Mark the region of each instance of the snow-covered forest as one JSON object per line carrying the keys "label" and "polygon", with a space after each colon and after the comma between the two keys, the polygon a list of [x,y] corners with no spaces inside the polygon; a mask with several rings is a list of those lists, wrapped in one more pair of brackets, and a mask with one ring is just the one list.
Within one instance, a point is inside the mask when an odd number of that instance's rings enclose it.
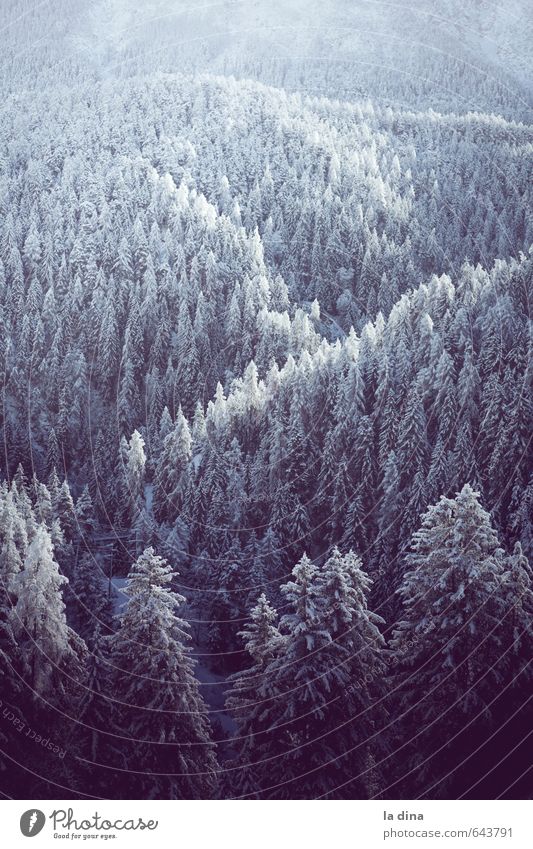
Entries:
{"label": "snow-covered forest", "polygon": [[531,299],[533,292],[532,70],[533,16],[528,3],[418,0],[406,11],[399,4],[348,0],[190,4],[159,0],[140,10],[130,0],[2,0],[0,12],[0,389],[0,793],[11,798],[349,798],[518,798],[533,791],[530,756],[533,626],[533,533]]}

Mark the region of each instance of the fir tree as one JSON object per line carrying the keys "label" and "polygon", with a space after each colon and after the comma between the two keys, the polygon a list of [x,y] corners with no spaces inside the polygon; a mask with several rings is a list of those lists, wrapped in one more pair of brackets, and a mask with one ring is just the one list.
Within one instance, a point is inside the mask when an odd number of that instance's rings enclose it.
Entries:
{"label": "fir tree", "polygon": [[36,698],[40,696],[58,706],[68,706],[72,710],[72,700],[76,690],[76,683],[82,679],[81,663],[85,649],[83,641],[68,627],[61,590],[68,580],[59,573],[59,568],[54,556],[50,534],[43,524],[37,527],[33,538],[29,545],[23,569],[17,577],[15,586],[17,599],[11,618],[13,629],[21,647],[22,675]]}
{"label": "fir tree", "polygon": [[491,703],[506,678],[508,658],[502,648],[506,617],[510,611],[504,588],[505,584],[498,540],[489,516],[479,503],[479,494],[466,484],[455,499],[442,498],[424,514],[420,529],[413,535],[412,550],[406,557],[407,570],[400,593],[403,603],[403,613],[391,643],[394,670],[391,696],[405,743],[398,748],[400,788],[408,794],[427,792],[437,796],[457,793],[468,776],[456,770],[470,751],[490,734],[492,720]]}
{"label": "fir tree", "polygon": [[[112,660],[115,670],[114,690],[119,704],[118,722],[125,735],[135,741],[125,753],[128,775],[129,792],[137,798],[209,798],[215,793],[217,780],[217,763],[211,739],[206,707],[200,694],[187,644],[189,639],[188,626],[176,613],[186,600],[170,589],[172,574],[169,565],[149,547],[131,567],[126,591],[128,602],[120,622],[120,627],[112,639]],[[169,778],[155,773],[175,773]]]}
{"label": "fir tree", "polygon": [[257,764],[258,753],[267,753],[269,738],[273,737],[270,722],[270,714],[263,701],[268,667],[282,650],[283,638],[275,624],[278,617],[275,609],[271,606],[263,593],[250,612],[250,619],[239,634],[244,644],[244,648],[253,662],[252,666],[231,676],[231,690],[226,701],[226,705],[236,721],[235,741],[239,744],[239,758],[233,765],[228,782],[230,792],[237,796],[245,796],[254,795],[257,790],[257,781],[256,774],[258,770],[267,769],[267,765]]}

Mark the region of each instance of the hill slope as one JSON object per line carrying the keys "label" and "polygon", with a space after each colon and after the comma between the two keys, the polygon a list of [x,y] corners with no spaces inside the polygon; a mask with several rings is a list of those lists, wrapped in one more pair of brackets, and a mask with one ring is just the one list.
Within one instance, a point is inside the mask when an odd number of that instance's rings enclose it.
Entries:
{"label": "hill slope", "polygon": [[531,82],[533,19],[529,2],[517,0],[501,4],[476,0],[415,0],[408,4],[378,0],[271,0],[217,0],[193,4],[188,0],[154,0],[144,5],[127,0],[95,0],[86,4],[76,0],[53,0],[41,9],[8,2],[3,14],[7,45],[5,61],[15,58],[22,74],[26,63],[47,66],[53,76],[70,80],[74,69],[121,76],[162,70],[169,72],[206,70],[251,77],[283,88],[348,99],[363,95],[406,106],[463,111],[471,109],[499,112],[507,116],[523,117],[531,105]]}

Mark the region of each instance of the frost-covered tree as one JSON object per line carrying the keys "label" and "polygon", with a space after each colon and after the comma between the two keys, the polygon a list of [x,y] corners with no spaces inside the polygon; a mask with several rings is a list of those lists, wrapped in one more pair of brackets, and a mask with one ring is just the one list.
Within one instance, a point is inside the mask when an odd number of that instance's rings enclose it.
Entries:
{"label": "frost-covered tree", "polygon": [[96,524],[96,520],[94,507],[89,488],[86,484],[75,504],[75,511],[77,534],[82,540],[88,543],[91,535],[95,530]]}
{"label": "frost-covered tree", "polygon": [[21,688],[14,670],[20,664],[19,650],[13,628],[12,609],[16,601],[15,589],[17,580],[22,566],[22,560],[16,544],[13,526],[17,519],[10,492],[6,495],[2,494],[2,509],[0,515],[0,668],[0,678],[6,701],[10,704]]}
{"label": "frost-covered tree", "polygon": [[125,470],[125,479],[127,490],[127,496],[131,505],[131,515],[135,519],[142,508],[143,491],[146,460],[145,450],[144,452],[145,443],[143,438],[139,432],[135,430],[132,435],[129,442],[127,452]]}
{"label": "frost-covered tree", "polygon": [[79,634],[87,641],[93,634],[97,628],[106,636],[111,629],[112,610],[109,599],[107,582],[99,563],[90,553],[84,553],[76,565],[70,587],[70,593],[71,603],[75,611],[76,627]]}
{"label": "frost-covered tree", "polygon": [[[120,626],[111,642],[114,671],[114,691],[118,704],[118,725],[132,742],[124,750],[129,792],[135,797],[192,798],[210,798],[217,790],[217,763],[205,704],[200,694],[187,644],[189,640],[188,625],[177,613],[186,600],[170,588],[172,573],[167,561],[159,557],[149,547],[131,567],[126,590],[128,602],[120,621]],[[155,772],[174,773],[168,776],[156,776]]]}
{"label": "frost-covered tree", "polygon": [[[256,794],[266,797],[309,798],[336,792],[336,788],[351,784],[352,792],[365,795],[365,780],[369,785],[374,778],[373,761],[369,750],[368,729],[373,726],[369,715],[372,699],[368,682],[382,673],[383,667],[380,657],[382,639],[361,595],[365,588],[366,579],[352,554],[344,560],[335,550],[322,574],[305,554],[293,571],[293,580],[281,587],[288,609],[280,621],[281,638],[267,629],[274,613],[261,600],[254,614],[254,638],[248,647],[255,652],[255,633],[269,634],[273,641],[265,651],[265,659],[250,670],[250,681],[255,680],[256,696],[261,706],[251,708],[246,729],[253,742],[247,746],[256,781]],[[244,707],[239,701],[239,687],[248,690],[244,673],[236,678],[237,700],[232,702],[238,711]],[[244,781],[252,768],[249,762],[243,766]]]}
{"label": "frost-covered tree", "polygon": [[156,463],[154,490],[154,508],[158,519],[175,518],[179,509],[187,483],[187,476],[188,464],[191,458],[192,439],[188,423],[180,408],[173,426],[169,433],[164,438],[161,451]]}
{"label": "frost-covered tree", "polygon": [[35,698],[41,697],[55,705],[72,708],[72,699],[82,675],[81,665],[84,652],[84,643],[67,624],[62,596],[62,587],[69,582],[60,574],[58,565],[55,559],[50,534],[43,523],[37,527],[28,548],[23,569],[17,576],[15,586],[17,600],[10,620],[21,649],[22,675]]}
{"label": "frost-covered tree", "polygon": [[512,655],[508,649],[509,619],[520,596],[506,587],[511,577],[505,574],[498,539],[488,514],[480,504],[479,495],[467,483],[454,499],[443,497],[424,514],[420,528],[413,536],[411,552],[406,556],[407,570],[400,591],[404,610],[391,642],[393,670],[390,704],[394,705],[402,743],[397,746],[399,785],[407,794],[423,792],[438,796],[458,792],[457,788],[468,784],[468,769],[459,770],[461,763],[488,735],[492,727],[494,698],[507,679]]}
{"label": "frost-covered tree", "polygon": [[[60,572],[75,581],[50,591],[52,615],[64,591],[69,624],[89,632],[70,589],[98,614],[99,580],[90,567],[112,546],[116,574],[149,544],[180,570],[196,620],[200,654],[210,646],[239,669],[244,657],[237,633],[262,590],[283,615],[292,604],[279,590],[306,547],[331,573],[324,584],[322,565],[312,582],[315,613],[301,619],[325,658],[378,627],[386,636],[398,621],[406,551],[423,513],[470,482],[480,493],[502,545],[496,561],[504,577],[498,597],[506,612],[497,636],[506,659],[491,722],[509,729],[526,685],[527,572],[516,544],[531,558],[533,488],[530,471],[532,243],[529,115],[509,87],[509,54],[504,74],[476,75],[448,50],[404,54],[406,74],[383,76],[383,62],[358,63],[355,82],[346,63],[272,62],[259,34],[254,62],[236,62],[231,42],[224,58],[230,77],[174,73],[181,64],[206,63],[180,42],[180,57],[170,45],[174,24],[168,20],[137,29],[118,80],[104,53],[71,56],[83,0],[71,0],[61,33],[45,4],[16,21],[16,3],[7,3],[2,54],[0,144],[0,479],[0,569],[6,580],[5,611],[17,604],[16,582],[25,580],[27,550],[44,522]],[[386,626],[371,617],[362,600],[371,588],[334,548],[359,550],[372,581],[370,606],[386,618]],[[279,626],[295,658],[304,650],[289,619]],[[326,762],[332,737],[300,748]],[[419,24],[403,8],[394,34],[413,33]],[[360,628],[338,631],[355,604]],[[319,684],[311,696],[324,711],[323,730],[331,727]],[[367,680],[352,695],[363,704],[374,695]],[[370,732],[365,709],[352,753]],[[472,602],[467,591],[453,602],[463,618]],[[368,763],[373,781],[353,792],[372,793],[380,768]],[[148,32],[164,49],[138,50]],[[95,789],[96,796],[117,792],[112,780]],[[173,74],[152,74],[155,55]],[[296,732],[306,742],[313,732],[309,722]],[[286,732],[279,761],[295,743]],[[291,92],[303,88],[321,98],[303,98]],[[502,733],[494,752],[507,756]],[[446,91],[426,84],[445,77]],[[338,687],[330,668],[323,681]],[[380,654],[362,652],[370,666]],[[468,12],[470,34],[479,18]],[[379,99],[356,99],[360,89]],[[356,664],[351,681],[362,681]]]}
{"label": "frost-covered tree", "polygon": [[243,641],[245,650],[253,662],[252,666],[231,676],[231,689],[226,701],[226,706],[233,716],[236,724],[235,741],[239,747],[239,758],[235,761],[227,781],[230,794],[237,796],[245,796],[254,795],[257,790],[257,771],[267,769],[267,764],[257,764],[256,760],[260,752],[267,753],[269,740],[275,735],[270,723],[270,714],[264,703],[268,665],[282,652],[283,639],[275,623],[278,617],[276,610],[270,605],[266,596],[262,594],[250,612],[250,618],[239,635]]}
{"label": "frost-covered tree", "polygon": [[101,634],[100,626],[96,625],[87,642],[88,655],[86,665],[87,672],[86,683],[79,709],[81,748],[81,755],[93,764],[101,764],[102,768],[94,767],[85,771],[84,780],[92,789],[94,794],[107,792],[111,794],[114,777],[113,771],[108,768],[120,760],[120,749],[117,731],[112,722],[114,711],[114,697],[112,691],[112,667],[110,661],[110,638]]}

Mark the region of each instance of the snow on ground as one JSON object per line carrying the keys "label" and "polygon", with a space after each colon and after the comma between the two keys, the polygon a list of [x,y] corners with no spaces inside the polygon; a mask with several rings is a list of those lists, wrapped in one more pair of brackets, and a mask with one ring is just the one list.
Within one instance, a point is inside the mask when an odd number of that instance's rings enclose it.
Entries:
{"label": "snow on ground", "polygon": [[225,698],[228,687],[226,677],[212,672],[207,665],[205,657],[197,656],[196,661],[195,674],[200,683],[200,691],[202,696],[210,708],[210,716],[211,722],[219,723],[225,733],[229,735],[233,735],[235,731],[235,724],[233,719],[229,714],[225,712]]}
{"label": "snow on ground", "polygon": [[145,485],[144,490],[145,503],[146,511],[150,514],[152,513],[153,505],[153,490],[154,488],[152,483]]}
{"label": "snow on ground", "polygon": [[113,613],[116,615],[120,615],[123,611],[123,609],[127,601],[128,597],[124,591],[128,579],[124,577],[111,577],[112,591],[112,595],[111,599],[113,608]]}

